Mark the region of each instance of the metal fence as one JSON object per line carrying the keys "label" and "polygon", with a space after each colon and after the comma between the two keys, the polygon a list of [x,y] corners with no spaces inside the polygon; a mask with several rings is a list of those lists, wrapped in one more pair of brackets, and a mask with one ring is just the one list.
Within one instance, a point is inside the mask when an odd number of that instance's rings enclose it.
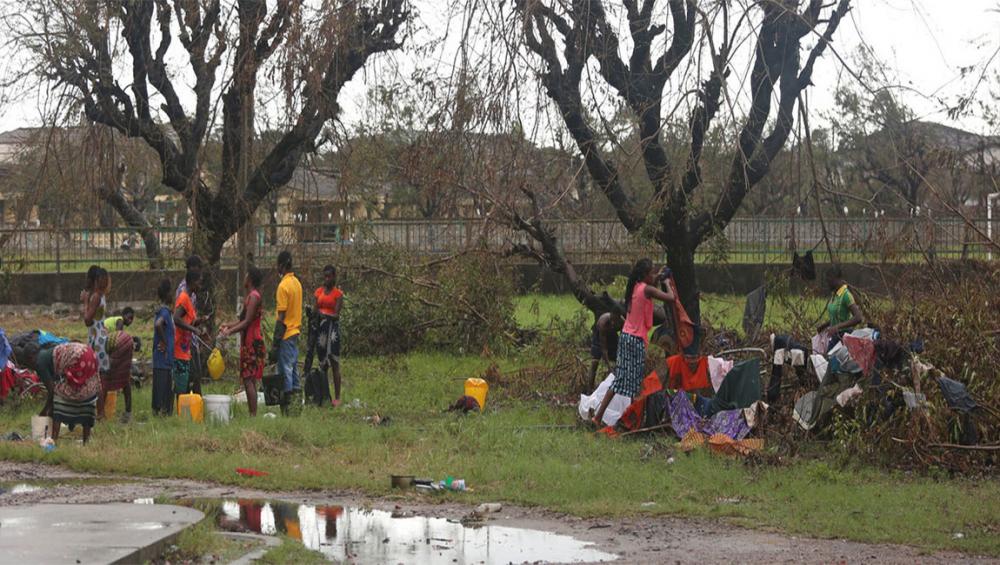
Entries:
{"label": "metal fence", "polygon": [[[993,221],[992,231],[986,220],[967,222],[959,218],[917,218],[837,219],[823,221],[813,218],[780,219],[758,218],[735,218],[720,235],[700,247],[697,260],[737,263],[775,263],[788,261],[792,252],[814,249],[819,261],[828,260],[828,248],[843,262],[912,262],[931,256],[942,259],[972,258],[993,259],[986,234],[1000,229],[1000,222]],[[412,221],[375,221],[347,224],[299,224],[260,226],[248,248],[258,261],[273,257],[283,248],[293,248],[299,257],[319,261],[376,242],[392,245],[415,254],[440,255],[472,248],[503,250],[515,243],[529,243],[526,235],[509,227],[475,220]],[[95,263],[116,270],[143,269],[148,263],[143,242],[134,231],[124,228],[96,229],[0,229],[0,267],[6,272],[78,272]],[[627,232],[618,221],[617,220],[557,221],[549,223],[568,257],[579,263],[626,262],[639,255],[660,256],[663,251],[656,245]],[[189,247],[189,228],[164,228],[157,231],[158,242],[168,266],[179,267]],[[235,236],[223,250],[223,264],[237,263],[237,244]]]}

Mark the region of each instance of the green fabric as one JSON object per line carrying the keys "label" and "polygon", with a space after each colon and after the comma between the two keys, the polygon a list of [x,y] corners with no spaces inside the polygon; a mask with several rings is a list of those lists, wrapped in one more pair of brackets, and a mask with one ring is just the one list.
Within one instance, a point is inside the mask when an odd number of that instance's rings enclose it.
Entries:
{"label": "green fabric", "polygon": [[755,358],[740,362],[726,375],[721,386],[715,396],[710,402],[707,415],[710,417],[719,411],[746,408],[761,399],[760,360]]}
{"label": "green fabric", "polygon": [[[117,323],[123,320],[123,316],[115,316],[104,319],[104,323],[109,335],[115,335],[117,332]],[[124,328],[124,322],[123,325]]]}
{"label": "green fabric", "polygon": [[191,364],[189,361],[181,360],[175,360],[174,363],[173,377],[174,387],[174,394],[180,395],[189,393]]}
{"label": "green fabric", "polygon": [[829,417],[834,410],[839,407],[836,398],[840,393],[860,382],[856,375],[845,373],[828,373],[817,390],[811,391],[799,399],[796,403],[793,410],[793,419],[799,424],[801,428],[808,431],[816,427],[822,428],[826,425]]}
{"label": "green fabric", "polygon": [[37,355],[36,362],[36,368],[38,376],[43,383],[55,383],[55,377],[54,360],[53,356],[54,348],[43,348]]}
{"label": "green fabric", "polygon": [[855,304],[854,297],[845,284],[834,295],[829,302],[827,307],[829,320],[831,326],[841,324],[850,320],[853,316],[849,307]]}

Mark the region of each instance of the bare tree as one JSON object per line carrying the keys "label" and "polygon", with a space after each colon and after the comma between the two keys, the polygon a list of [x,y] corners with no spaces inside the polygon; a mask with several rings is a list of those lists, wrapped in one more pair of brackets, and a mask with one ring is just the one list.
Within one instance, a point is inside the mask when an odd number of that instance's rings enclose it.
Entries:
{"label": "bare tree", "polygon": [[[915,209],[965,205],[970,200],[982,201],[991,184],[995,166],[991,154],[1000,144],[1000,139],[976,134],[946,125],[917,119],[912,110],[900,101],[891,87],[883,86],[871,92],[864,89],[845,87],[836,92],[837,107],[829,119],[838,140],[838,170],[848,185],[844,194],[870,202],[882,209],[892,210],[904,214],[912,214]],[[928,183],[934,183],[936,187],[932,194]],[[873,61],[867,61],[868,66],[876,65]],[[947,202],[935,202],[942,198]]]}
{"label": "bare tree", "polygon": [[[705,2],[694,0],[667,0],[665,9],[655,0],[580,0],[564,1],[518,0],[514,5],[521,22],[523,43],[541,62],[539,78],[584,159],[586,170],[613,208],[619,221],[632,234],[646,234],[664,249],[678,284],[681,301],[694,320],[701,319],[694,257],[698,246],[722,230],[738,211],[746,194],[765,177],[793,128],[796,105],[801,93],[811,84],[813,68],[834,37],[834,33],[850,6],[850,0],[840,0],[833,5],[817,0],[771,0],[752,3],[743,13],[733,14],[730,2]],[[630,111],[636,126],[646,178],[651,186],[651,197],[637,201],[638,187],[628,186],[600,140],[601,123],[585,102],[584,93],[605,87],[615,102]],[[695,99],[687,119],[685,156],[674,159],[666,149],[664,101],[684,94],[669,90],[684,82],[674,75],[687,61],[692,69],[705,51],[711,69],[693,92]],[[706,136],[725,101],[737,122],[730,149],[728,173],[722,176],[714,201],[700,207],[693,204],[704,179],[702,159]],[[578,298],[593,309],[596,303],[561,252],[553,232],[545,226],[544,219],[529,211],[515,222],[541,246],[532,253],[556,271],[568,276]],[[741,58],[750,59],[748,110],[740,116],[728,84],[733,60]],[[627,20],[628,39],[609,15],[612,9]],[[756,26],[750,41],[741,41],[736,31],[742,26]],[[593,62],[597,71],[588,71]]]}
{"label": "bare tree", "polygon": [[[273,191],[287,183],[303,155],[315,150],[322,126],[339,114],[338,94],[372,55],[401,48],[401,28],[410,16],[407,0],[342,0],[323,2],[317,8],[295,0],[256,0],[240,0],[225,4],[218,0],[189,1],[183,0],[114,1],[28,0],[9,12],[4,21],[18,45],[34,54],[37,63],[33,70],[44,79],[65,87],[88,119],[144,141],[155,151],[162,165],[162,183],[183,196],[194,216],[193,248],[217,265],[225,244]],[[261,159],[251,163],[259,83],[277,75],[285,93],[287,118],[279,139]],[[216,93],[221,93],[222,176],[210,183],[202,168],[202,150],[215,121]],[[128,222],[142,213],[110,191],[108,195]],[[179,87],[188,80],[193,84],[189,92]]]}

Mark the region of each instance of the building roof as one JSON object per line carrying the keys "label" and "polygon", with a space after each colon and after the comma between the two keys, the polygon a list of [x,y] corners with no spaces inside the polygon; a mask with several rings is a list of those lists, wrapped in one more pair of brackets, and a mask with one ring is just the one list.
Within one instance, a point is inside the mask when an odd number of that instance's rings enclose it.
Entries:
{"label": "building roof", "polygon": [[294,170],[291,180],[280,191],[288,196],[300,200],[307,200],[328,201],[342,198],[337,172],[329,169],[322,169],[301,165]]}
{"label": "building roof", "polygon": [[32,138],[38,135],[43,128],[18,128],[4,132],[0,132],[0,165],[10,163],[15,160],[17,155],[27,143],[31,142]]}
{"label": "building roof", "polygon": [[1000,137],[983,135],[978,134],[947,125],[934,122],[916,120],[908,124],[916,133],[922,136],[936,146],[960,153],[966,153],[992,147],[1000,147]]}

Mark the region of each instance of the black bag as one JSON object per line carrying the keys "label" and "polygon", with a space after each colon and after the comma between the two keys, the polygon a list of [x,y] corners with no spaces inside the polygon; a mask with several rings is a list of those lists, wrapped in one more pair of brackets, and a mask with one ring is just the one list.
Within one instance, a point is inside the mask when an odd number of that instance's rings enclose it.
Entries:
{"label": "black bag", "polygon": [[306,379],[304,392],[308,401],[318,406],[322,406],[331,400],[329,385],[325,373],[317,369],[313,369],[307,374]]}
{"label": "black bag", "polygon": [[262,379],[262,387],[264,394],[266,406],[277,406],[282,405],[284,384],[284,377],[279,374],[274,375],[265,375]]}
{"label": "black bag", "polygon": [[643,427],[647,428],[658,426],[666,422],[669,418],[668,409],[668,400],[664,391],[661,390],[646,396],[643,417]]}

